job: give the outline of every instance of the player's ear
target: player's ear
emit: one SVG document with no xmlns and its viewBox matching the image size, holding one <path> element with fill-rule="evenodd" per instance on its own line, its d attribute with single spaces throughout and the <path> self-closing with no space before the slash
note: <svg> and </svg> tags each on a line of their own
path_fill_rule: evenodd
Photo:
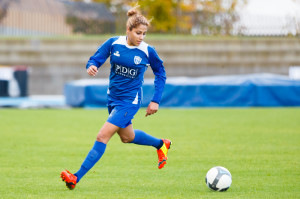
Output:
<svg viewBox="0 0 300 199">
<path fill-rule="evenodd" d="M 130 31 L 129 27 L 126 28 L 126 33 L 128 34 Z"/>
</svg>

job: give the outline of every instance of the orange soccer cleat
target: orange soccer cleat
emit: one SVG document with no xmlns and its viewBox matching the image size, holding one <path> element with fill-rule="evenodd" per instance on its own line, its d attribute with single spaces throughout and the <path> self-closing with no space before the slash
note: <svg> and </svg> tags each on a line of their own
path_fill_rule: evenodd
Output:
<svg viewBox="0 0 300 199">
<path fill-rule="evenodd" d="M 63 181 L 65 181 L 67 187 L 71 190 L 73 190 L 74 189 L 77 182 L 75 181 L 77 181 L 77 177 L 73 174 L 67 170 L 63 171 L 62 170 L 60 177 L 61 177 Z"/>
<path fill-rule="evenodd" d="M 158 167 L 159 169 L 163 168 L 166 163 L 167 159 L 167 155 L 168 151 L 169 150 L 171 145 L 171 141 L 167 139 L 162 139 L 164 143 L 162 147 L 161 148 L 157 150 L 158 158 Z"/>
</svg>

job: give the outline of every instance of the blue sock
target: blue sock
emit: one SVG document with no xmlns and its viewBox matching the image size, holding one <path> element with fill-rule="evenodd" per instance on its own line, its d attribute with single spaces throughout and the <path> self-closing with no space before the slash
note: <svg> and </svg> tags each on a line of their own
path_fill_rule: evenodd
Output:
<svg viewBox="0 0 300 199">
<path fill-rule="evenodd" d="M 134 131 L 135 133 L 135 137 L 133 141 L 131 143 L 137 144 L 139 145 L 143 145 L 152 146 L 158 149 L 162 147 L 163 145 L 163 141 L 160 139 L 154 137 L 140 130 L 135 129 Z"/>
<path fill-rule="evenodd" d="M 88 154 L 86 158 L 82 164 L 81 167 L 74 175 L 77 176 L 77 184 L 83 176 L 95 165 L 102 156 L 105 151 L 107 145 L 101 142 L 95 141 L 95 143 L 93 147 Z"/>
</svg>

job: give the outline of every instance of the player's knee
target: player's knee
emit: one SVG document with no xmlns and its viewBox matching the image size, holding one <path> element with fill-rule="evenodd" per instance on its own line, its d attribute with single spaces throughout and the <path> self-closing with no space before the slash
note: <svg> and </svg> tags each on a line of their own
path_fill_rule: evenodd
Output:
<svg viewBox="0 0 300 199">
<path fill-rule="evenodd" d="M 121 141 L 124 143 L 130 143 L 134 140 L 128 137 L 123 137 L 125 136 L 122 137 L 120 136 Z"/>
<path fill-rule="evenodd" d="M 102 135 L 104 134 L 98 133 L 96 140 L 99 142 L 101 142 L 106 143 L 107 139 L 106 136 Z"/>
</svg>

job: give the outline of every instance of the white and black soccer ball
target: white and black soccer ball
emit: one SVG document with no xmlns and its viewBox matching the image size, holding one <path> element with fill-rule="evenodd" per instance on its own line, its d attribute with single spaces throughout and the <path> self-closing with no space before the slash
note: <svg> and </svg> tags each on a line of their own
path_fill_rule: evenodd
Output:
<svg viewBox="0 0 300 199">
<path fill-rule="evenodd" d="M 205 180 L 206 184 L 211 190 L 218 191 L 226 191 L 230 186 L 232 182 L 232 178 L 230 173 L 226 168 L 219 166 L 217 166 L 212 168 L 207 172 Z"/>
</svg>

